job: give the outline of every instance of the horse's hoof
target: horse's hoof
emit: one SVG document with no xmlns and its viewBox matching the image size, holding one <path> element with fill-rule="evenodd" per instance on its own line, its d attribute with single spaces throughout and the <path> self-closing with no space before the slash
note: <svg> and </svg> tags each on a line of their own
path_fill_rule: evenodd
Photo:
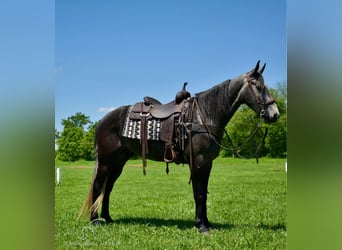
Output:
<svg viewBox="0 0 342 250">
<path fill-rule="evenodd" d="M 199 232 L 200 233 L 204 235 L 209 235 L 209 228 L 203 225 L 201 225 L 198 230 Z"/>
<path fill-rule="evenodd" d="M 104 221 L 105 219 L 105 224 L 110 224 L 114 222 L 114 220 L 108 215 L 105 216 L 101 215 L 101 217 Z"/>
<path fill-rule="evenodd" d="M 91 224 L 94 226 L 100 226 L 105 224 L 105 221 L 100 219 L 95 219 L 91 221 Z"/>
</svg>

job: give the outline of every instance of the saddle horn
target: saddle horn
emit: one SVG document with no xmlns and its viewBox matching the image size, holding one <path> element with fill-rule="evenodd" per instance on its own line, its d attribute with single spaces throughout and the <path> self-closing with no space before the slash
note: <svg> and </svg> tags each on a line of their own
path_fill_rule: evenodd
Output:
<svg viewBox="0 0 342 250">
<path fill-rule="evenodd" d="M 186 90 L 186 85 L 187 87 L 188 82 L 184 82 L 182 90 Z"/>
<path fill-rule="evenodd" d="M 177 93 L 175 99 L 176 104 L 178 104 L 182 102 L 183 100 L 188 98 L 191 97 L 190 93 L 186 90 L 186 86 L 188 83 L 189 82 L 184 82 L 182 90 Z"/>
</svg>

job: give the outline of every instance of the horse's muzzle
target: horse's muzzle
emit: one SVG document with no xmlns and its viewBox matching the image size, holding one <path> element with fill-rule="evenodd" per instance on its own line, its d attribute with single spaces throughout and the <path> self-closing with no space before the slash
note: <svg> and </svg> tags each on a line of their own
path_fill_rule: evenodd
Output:
<svg viewBox="0 0 342 250">
<path fill-rule="evenodd" d="M 280 115 L 280 114 L 276 105 L 277 104 L 273 104 L 269 106 L 268 105 L 267 109 L 262 109 L 260 113 L 260 117 L 264 119 L 266 123 L 273 123 L 277 121 Z"/>
<path fill-rule="evenodd" d="M 266 113 L 263 118 L 264 118 L 265 122 L 268 123 L 273 123 L 277 121 L 280 115 L 279 112 L 273 113 L 270 114 L 266 112 Z"/>
</svg>

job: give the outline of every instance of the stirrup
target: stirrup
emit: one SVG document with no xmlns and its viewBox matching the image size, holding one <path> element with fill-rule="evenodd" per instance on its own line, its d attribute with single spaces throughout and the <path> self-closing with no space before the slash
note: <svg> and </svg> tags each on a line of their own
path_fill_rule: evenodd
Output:
<svg viewBox="0 0 342 250">
<path fill-rule="evenodd" d="M 167 163 L 175 162 L 174 161 L 176 157 L 176 153 L 174 149 L 174 146 L 172 145 L 166 145 L 164 153 L 164 161 Z M 171 159 L 167 158 L 168 148 L 171 152 Z"/>
</svg>

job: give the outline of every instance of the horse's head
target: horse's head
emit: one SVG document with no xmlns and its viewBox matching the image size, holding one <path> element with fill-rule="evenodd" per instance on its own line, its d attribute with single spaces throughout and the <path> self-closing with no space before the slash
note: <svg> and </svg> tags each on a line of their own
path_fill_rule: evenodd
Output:
<svg viewBox="0 0 342 250">
<path fill-rule="evenodd" d="M 245 95 L 244 102 L 251 108 L 256 112 L 268 123 L 276 122 L 279 117 L 279 111 L 275 101 L 269 92 L 264 82 L 262 74 L 265 68 L 266 62 L 260 70 L 259 67 L 260 61 L 258 61 L 254 69 L 244 75 L 244 80 L 247 85 L 245 88 Z"/>
</svg>

